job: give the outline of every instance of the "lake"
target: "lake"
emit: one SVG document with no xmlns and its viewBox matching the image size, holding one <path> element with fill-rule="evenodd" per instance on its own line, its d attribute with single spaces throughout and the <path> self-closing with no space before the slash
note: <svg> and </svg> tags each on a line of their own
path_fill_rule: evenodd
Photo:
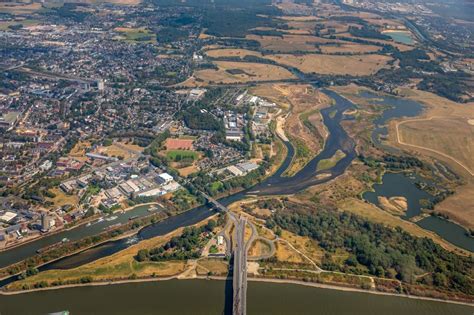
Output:
<svg viewBox="0 0 474 315">
<path fill-rule="evenodd" d="M 392 31 L 388 32 L 385 32 L 382 34 L 390 36 L 394 41 L 399 43 L 411 45 L 415 43 L 414 42 L 413 37 L 412 37 L 410 32 L 404 31 Z"/>
</svg>

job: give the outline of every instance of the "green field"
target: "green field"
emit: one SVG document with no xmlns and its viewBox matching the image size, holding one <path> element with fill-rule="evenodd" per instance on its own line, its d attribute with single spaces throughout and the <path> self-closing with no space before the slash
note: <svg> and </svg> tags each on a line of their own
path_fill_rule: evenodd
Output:
<svg viewBox="0 0 474 315">
<path fill-rule="evenodd" d="M 328 159 L 324 159 L 320 161 L 319 162 L 317 166 L 317 170 L 326 170 L 331 168 L 334 166 L 342 159 L 347 155 L 339 149 L 332 157 Z"/>
<path fill-rule="evenodd" d="M 182 160 L 196 160 L 198 157 L 198 153 L 194 151 L 184 150 L 171 150 L 166 152 L 166 156 L 168 160 L 176 162 L 178 162 Z"/>
<path fill-rule="evenodd" d="M 139 42 L 146 43 L 156 43 L 156 35 L 148 30 L 144 28 L 128 29 L 123 28 L 118 30 L 123 37 L 124 41 L 135 43 Z"/>
<path fill-rule="evenodd" d="M 9 29 L 9 26 L 14 26 L 21 25 L 24 27 L 38 25 L 40 21 L 32 19 L 24 19 L 26 20 L 16 21 L 4 21 L 0 22 L 0 30 L 4 31 Z"/>
</svg>

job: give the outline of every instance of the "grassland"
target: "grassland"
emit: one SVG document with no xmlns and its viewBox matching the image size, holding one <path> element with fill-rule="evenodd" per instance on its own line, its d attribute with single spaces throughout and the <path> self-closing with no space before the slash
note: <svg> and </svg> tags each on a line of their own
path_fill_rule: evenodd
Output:
<svg viewBox="0 0 474 315">
<path fill-rule="evenodd" d="M 418 119 L 409 121 L 405 121 L 398 124 L 398 139 L 400 143 L 418 147 L 421 149 L 425 148 L 436 154 L 436 152 L 450 158 L 455 162 L 464 168 L 474 176 L 474 126 L 469 124 L 466 118 L 460 117 L 434 117 L 426 119 Z"/>
<path fill-rule="evenodd" d="M 117 27 L 117 28 L 113 29 L 121 34 L 121 39 L 130 43 L 139 43 L 137 42 L 146 43 L 156 43 L 156 35 L 145 28 L 134 28 Z"/>
<path fill-rule="evenodd" d="M 209 69 L 199 70 L 194 73 L 192 78 L 191 78 L 180 85 L 189 86 L 204 86 L 210 84 L 229 84 L 253 82 L 264 81 L 269 81 L 291 79 L 295 79 L 295 76 L 287 70 L 281 67 L 269 64 L 254 63 L 246 62 L 214 61 L 219 70 Z"/>
<path fill-rule="evenodd" d="M 120 280 L 129 279 L 137 277 L 158 277 L 175 276 L 185 271 L 186 261 L 151 262 L 137 262 L 134 257 L 140 249 L 159 247 L 172 237 L 180 234 L 183 229 L 178 229 L 164 236 L 157 237 L 143 241 L 124 250 L 114 254 L 76 268 L 65 270 L 53 270 L 42 272 L 36 275 L 14 283 L 9 286 L 8 289 L 20 289 L 25 285 L 32 287 L 36 283 L 44 281 L 50 285 L 54 282 L 60 282 L 65 283 L 78 281 L 82 278 L 89 277 L 93 281 Z"/>
<path fill-rule="evenodd" d="M 23 19 L 25 20 L 13 21 L 1 21 L 0 24 L 0 31 L 8 30 L 10 25 L 11 26 L 21 25 L 24 27 L 39 25 L 40 21 L 32 19 Z"/>
<path fill-rule="evenodd" d="M 318 162 L 317 169 L 318 171 L 322 170 L 326 170 L 331 168 L 336 165 L 339 161 L 343 159 L 346 155 L 343 151 L 339 150 L 336 151 L 336 152 L 331 158 L 327 159 L 323 159 Z"/>
<path fill-rule="evenodd" d="M 196 160 L 198 157 L 198 153 L 194 151 L 186 150 L 169 150 L 171 151 L 166 151 L 166 156 L 169 160 L 173 161 L 177 161 L 183 159 L 187 159 Z"/>
<path fill-rule="evenodd" d="M 381 69 L 387 66 L 387 64 L 392 58 L 387 56 L 375 54 L 368 55 L 352 56 L 323 55 L 317 54 L 308 54 L 299 56 L 287 54 L 280 54 L 272 56 L 266 57 L 284 65 L 294 67 L 305 73 L 314 73 L 332 75 L 345 75 L 362 76 L 374 74 Z"/>
<path fill-rule="evenodd" d="M 88 159 L 85 154 L 88 149 L 91 148 L 92 145 L 90 141 L 79 141 L 73 148 L 69 153 L 69 157 L 71 157 L 79 161 L 85 162 Z"/>
<path fill-rule="evenodd" d="M 49 190 L 56 196 L 53 198 L 47 198 L 47 200 L 53 203 L 55 208 L 61 207 L 66 205 L 70 205 L 74 206 L 78 204 L 79 200 L 78 196 L 74 194 L 75 195 L 69 195 L 67 194 L 59 188 L 56 187 Z"/>
<path fill-rule="evenodd" d="M 271 249 L 270 245 L 266 242 L 259 239 L 257 239 L 252 245 L 249 250 L 248 256 L 251 257 L 257 257 L 267 255 L 271 253 Z"/>
<path fill-rule="evenodd" d="M 448 216 L 452 220 L 468 228 L 474 228 L 474 224 L 472 218 L 474 214 L 474 171 L 474 163 L 472 157 L 474 150 L 473 140 L 474 136 L 474 126 L 468 122 L 474 115 L 474 103 L 460 104 L 446 99 L 429 92 L 407 89 L 400 89 L 398 94 L 422 103 L 427 107 L 422 117 L 412 120 L 393 122 L 389 125 L 390 144 L 426 157 L 431 157 L 442 161 L 463 178 L 464 184 L 456 189 L 455 194 L 447 198 L 435 207 L 435 211 Z"/>
<path fill-rule="evenodd" d="M 101 154 L 105 154 L 108 156 L 121 158 L 126 159 L 128 159 L 132 157 L 137 155 L 137 153 L 138 153 L 143 150 L 143 149 L 138 146 L 129 144 L 128 145 L 122 144 L 113 143 L 112 145 L 98 148 L 98 152 Z"/>
</svg>

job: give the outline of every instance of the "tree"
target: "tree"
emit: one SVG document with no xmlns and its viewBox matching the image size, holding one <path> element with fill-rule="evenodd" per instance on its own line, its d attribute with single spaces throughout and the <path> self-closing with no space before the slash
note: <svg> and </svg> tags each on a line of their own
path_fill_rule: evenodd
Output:
<svg viewBox="0 0 474 315">
<path fill-rule="evenodd" d="M 146 249 L 142 249 L 140 250 L 139 250 L 136 257 L 137 261 L 142 262 L 148 260 L 149 256 L 149 251 Z"/>
</svg>

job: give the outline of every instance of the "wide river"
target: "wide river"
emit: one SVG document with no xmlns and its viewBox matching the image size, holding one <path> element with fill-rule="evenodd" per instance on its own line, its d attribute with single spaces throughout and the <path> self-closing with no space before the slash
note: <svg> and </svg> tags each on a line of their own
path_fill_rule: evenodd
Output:
<svg viewBox="0 0 474 315">
<path fill-rule="evenodd" d="M 226 293 L 226 281 L 188 280 L 172 280 L 157 282 L 133 283 L 103 286 L 80 287 L 37 292 L 8 296 L 0 296 L 0 315 L 44 314 L 68 310 L 72 315 L 83 314 L 112 314 L 116 315 L 135 314 L 191 314 L 196 315 L 229 314 L 229 298 Z M 385 315 L 413 314 L 420 315 L 473 315 L 474 307 L 469 306 L 391 296 L 317 288 L 291 284 L 252 282 L 248 284 L 247 314 L 264 315 L 312 314 L 325 315 L 337 314 L 366 315 L 370 314 Z"/>
<path fill-rule="evenodd" d="M 169 281 L 157 283 L 147 283 L 77 288 L 39 292 L 10 296 L 0 296 L 0 314 L 36 314 L 64 310 L 70 310 L 74 314 L 222 314 L 225 303 L 225 281 Z M 250 283 L 248 294 L 248 314 L 449 314 L 473 314 L 473 308 L 457 305 L 387 296 L 379 296 L 367 294 L 312 288 L 294 285 L 267 283 Z M 222 204 L 227 205 L 243 198 L 250 194 L 260 195 L 294 193 L 313 185 L 328 181 L 342 174 L 356 156 L 354 142 L 341 127 L 341 122 L 345 117 L 342 112 L 356 106 L 333 91 L 322 90 L 335 100 L 335 105 L 321 111 L 325 124 L 329 131 L 329 136 L 322 152 L 293 177 L 282 177 L 294 154 L 294 148 L 287 142 L 288 155 L 279 170 L 265 181 L 249 190 L 221 199 Z M 43 266 L 40 270 L 73 268 L 124 249 L 137 241 L 165 234 L 179 227 L 194 224 L 215 213 L 204 207 L 199 207 L 144 228 L 136 236 L 116 241 L 111 241 L 80 253 Z M 91 234 L 93 230 L 102 231 L 109 223 L 101 223 L 87 228 L 82 227 L 37 241 L 0 254 L 0 268 L 34 254 L 37 249 L 47 246 L 65 237 L 74 240 Z M 316 165 L 322 159 L 331 157 L 337 150 L 341 150 L 347 155 L 328 171 L 317 171 Z M 130 216 L 147 214 L 147 207 L 141 207 L 122 215 L 114 223 L 127 221 Z M 11 278 L 0 282 L 0 287 L 15 279 Z"/>
</svg>

